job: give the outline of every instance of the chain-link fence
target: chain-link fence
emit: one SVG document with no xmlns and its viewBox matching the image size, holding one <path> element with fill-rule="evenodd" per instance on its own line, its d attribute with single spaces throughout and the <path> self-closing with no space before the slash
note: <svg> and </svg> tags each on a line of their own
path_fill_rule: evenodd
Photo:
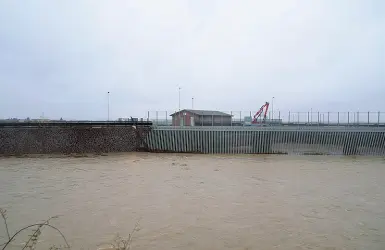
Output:
<svg viewBox="0 0 385 250">
<path fill-rule="evenodd" d="M 156 126 L 254 126 L 259 125 L 270 126 L 289 125 L 320 126 L 385 126 L 385 112 L 316 112 L 312 111 L 308 112 L 276 111 L 267 113 L 266 119 L 263 119 L 263 114 L 257 118 L 253 117 L 256 111 L 196 111 L 182 110 L 181 112 L 175 111 L 148 111 L 144 116 L 143 120 L 152 122 Z"/>
</svg>

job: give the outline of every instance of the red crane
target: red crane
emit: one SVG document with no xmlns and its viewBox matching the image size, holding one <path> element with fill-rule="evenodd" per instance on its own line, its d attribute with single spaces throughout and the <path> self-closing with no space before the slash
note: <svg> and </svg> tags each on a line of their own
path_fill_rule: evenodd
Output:
<svg viewBox="0 0 385 250">
<path fill-rule="evenodd" d="M 267 114 L 269 106 L 269 102 L 266 102 L 265 104 L 261 106 L 261 107 L 255 114 L 252 121 L 252 124 L 261 123 L 261 122 L 258 122 L 258 118 L 260 117 L 263 112 L 264 108 L 265 110 L 262 121 L 263 124 L 264 123 L 266 119 Z"/>
</svg>

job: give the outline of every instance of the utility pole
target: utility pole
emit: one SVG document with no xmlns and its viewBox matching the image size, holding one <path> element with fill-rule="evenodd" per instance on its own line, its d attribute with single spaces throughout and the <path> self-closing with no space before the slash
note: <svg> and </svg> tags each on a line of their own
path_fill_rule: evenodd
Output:
<svg viewBox="0 0 385 250">
<path fill-rule="evenodd" d="M 108 92 L 108 122 L 110 119 L 110 92 Z"/>
</svg>

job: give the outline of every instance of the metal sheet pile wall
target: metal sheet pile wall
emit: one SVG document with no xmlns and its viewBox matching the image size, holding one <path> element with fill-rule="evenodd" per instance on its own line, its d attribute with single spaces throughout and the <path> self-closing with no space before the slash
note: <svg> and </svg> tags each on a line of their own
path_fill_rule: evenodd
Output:
<svg viewBox="0 0 385 250">
<path fill-rule="evenodd" d="M 182 127 L 178 128 L 170 127 L 155 127 L 148 135 L 146 140 L 150 151 L 161 152 L 182 152 L 186 153 L 190 152 L 216 154 L 251 154 L 264 153 L 287 154 L 315 154 L 360 155 L 385 155 L 385 130 L 381 128 L 367 128 L 321 127 L 317 128 L 267 127 L 252 128 L 236 127 Z"/>
</svg>

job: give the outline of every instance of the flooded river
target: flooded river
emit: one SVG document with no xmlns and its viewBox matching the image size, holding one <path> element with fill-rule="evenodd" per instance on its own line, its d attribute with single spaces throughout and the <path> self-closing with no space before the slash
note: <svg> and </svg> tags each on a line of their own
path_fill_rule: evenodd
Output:
<svg viewBox="0 0 385 250">
<path fill-rule="evenodd" d="M 94 249 L 107 247 L 101 243 L 110 243 L 116 234 L 128 235 L 139 220 L 138 229 L 133 233 L 132 249 L 286 249 L 385 249 L 385 159 L 368 157 L 316 156 L 223 156 L 130 153 L 81 158 L 0 158 L 0 207 L 7 208 L 10 231 L 14 232 L 23 226 L 45 220 L 51 216 L 60 215 L 51 222 L 63 232 L 74 249 Z M 52 229 L 43 229 L 39 244 L 43 246 L 53 244 L 60 245 L 63 241 Z M 17 248 L 29 232 L 21 236 L 10 248 Z M 1 224 L 0 236 L 7 236 Z M 6 239 L 0 237 L 0 244 Z"/>
</svg>

